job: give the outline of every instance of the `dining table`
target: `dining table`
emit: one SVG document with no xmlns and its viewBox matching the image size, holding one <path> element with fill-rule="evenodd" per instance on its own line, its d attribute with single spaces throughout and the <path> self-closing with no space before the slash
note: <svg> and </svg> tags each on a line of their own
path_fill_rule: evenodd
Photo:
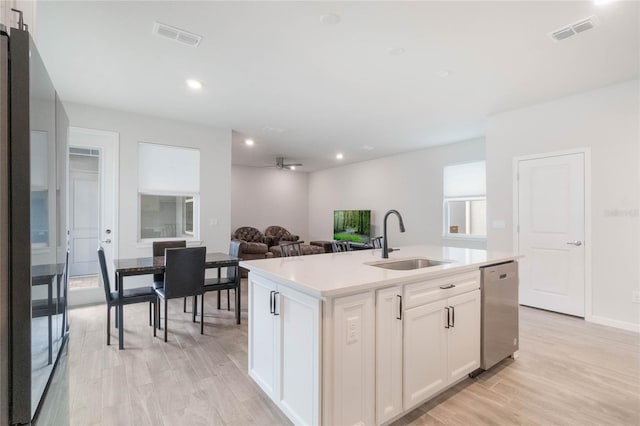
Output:
<svg viewBox="0 0 640 426">
<path fill-rule="evenodd" d="M 115 275 L 115 285 L 121 299 L 123 295 L 123 283 L 125 277 L 130 276 L 157 274 L 164 273 L 165 269 L 165 260 L 164 256 L 158 256 L 154 257 L 146 257 L 132 258 L 114 259 Z M 205 269 L 218 268 L 218 277 L 221 277 L 221 268 L 226 267 L 232 267 L 239 268 L 239 258 L 230 255 L 226 253 L 216 252 L 206 253 L 205 264 Z M 124 328 L 123 305 L 119 305 L 117 314 L 118 316 L 118 333 L 119 349 L 124 349 Z M 236 314 L 239 320 L 240 314 L 240 285 L 236 291 L 237 305 L 237 310 Z M 239 277 L 239 271 L 236 269 L 236 276 Z"/>
</svg>

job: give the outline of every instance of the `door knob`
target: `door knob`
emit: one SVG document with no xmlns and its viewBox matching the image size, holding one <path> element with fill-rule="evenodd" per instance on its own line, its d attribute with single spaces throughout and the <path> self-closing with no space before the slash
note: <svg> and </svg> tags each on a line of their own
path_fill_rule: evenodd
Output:
<svg viewBox="0 0 640 426">
<path fill-rule="evenodd" d="M 565 244 L 571 245 L 580 246 L 582 245 L 582 241 L 578 241 L 580 240 L 572 242 L 568 242 Z"/>
</svg>

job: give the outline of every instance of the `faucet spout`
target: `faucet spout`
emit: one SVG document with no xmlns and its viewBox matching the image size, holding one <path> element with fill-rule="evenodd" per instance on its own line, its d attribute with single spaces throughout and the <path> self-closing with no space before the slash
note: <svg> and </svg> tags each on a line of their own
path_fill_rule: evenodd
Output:
<svg viewBox="0 0 640 426">
<path fill-rule="evenodd" d="M 394 250 L 388 247 L 387 230 L 387 219 L 391 214 L 395 214 L 398 218 L 399 224 L 399 228 L 400 232 L 405 233 L 405 228 L 401 214 L 396 210 L 392 209 L 387 212 L 384 217 L 383 226 L 383 241 L 382 258 L 388 258 L 388 253 Z"/>
</svg>

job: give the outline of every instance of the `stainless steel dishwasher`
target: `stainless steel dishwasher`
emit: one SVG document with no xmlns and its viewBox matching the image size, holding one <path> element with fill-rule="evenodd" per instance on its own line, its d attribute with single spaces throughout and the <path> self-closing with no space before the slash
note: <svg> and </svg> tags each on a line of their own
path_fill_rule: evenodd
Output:
<svg viewBox="0 0 640 426">
<path fill-rule="evenodd" d="M 509 262 L 495 265 L 491 265 L 481 268 L 481 369 L 486 370 L 518 351 L 519 345 L 518 264 L 517 262 Z"/>
</svg>

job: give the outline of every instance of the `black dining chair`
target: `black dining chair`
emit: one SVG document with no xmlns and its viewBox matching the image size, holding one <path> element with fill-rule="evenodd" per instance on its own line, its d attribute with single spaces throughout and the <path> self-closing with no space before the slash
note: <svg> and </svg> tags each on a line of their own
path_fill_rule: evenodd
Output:
<svg viewBox="0 0 640 426">
<path fill-rule="evenodd" d="M 121 298 L 118 291 L 112 292 L 103 248 L 99 247 L 97 251 L 103 280 L 103 284 L 107 306 L 107 345 L 110 345 L 111 308 L 114 307 L 118 308 L 122 306 L 130 304 L 148 302 L 153 305 L 155 314 L 153 323 L 154 329 L 154 337 L 156 334 L 156 324 L 158 317 L 158 298 L 152 286 L 128 289 L 123 289 L 123 294 Z M 124 319 L 118 315 L 116 310 L 117 327 L 124 327 Z"/>
<path fill-rule="evenodd" d="M 301 242 L 282 242 L 279 244 L 281 255 L 281 257 L 287 257 L 302 256 Z"/>
<path fill-rule="evenodd" d="M 227 309 L 230 310 L 230 290 L 234 290 L 235 302 L 236 320 L 237 324 L 241 324 L 241 298 L 240 281 L 239 266 L 234 267 L 228 267 L 226 273 L 226 277 L 221 277 L 219 273 L 217 278 L 205 278 L 204 287 L 205 294 L 211 291 L 218 291 L 217 308 L 220 309 L 220 291 L 227 290 Z M 240 258 L 241 242 L 237 240 L 231 240 L 229 248 L 229 255 Z M 201 318 L 204 318 L 204 313 L 201 308 Z"/>
<path fill-rule="evenodd" d="M 349 241 L 342 240 L 338 241 L 333 240 L 335 241 L 332 241 L 332 250 L 334 253 L 341 252 L 351 251 L 352 249 Z"/>
<path fill-rule="evenodd" d="M 167 303 L 169 299 L 193 296 L 203 295 L 204 290 L 206 247 L 193 247 L 189 248 L 173 248 L 165 249 L 165 269 L 163 286 L 155 290 L 158 297 L 164 301 L 164 341 L 167 342 L 167 320 L 168 316 Z M 201 334 L 203 334 L 203 323 L 201 320 Z M 203 297 L 201 300 L 201 311 L 203 308 Z"/>
<path fill-rule="evenodd" d="M 371 240 L 371 244 L 374 249 L 378 248 L 382 248 L 382 243 L 383 237 L 381 236 L 377 236 L 379 237 L 376 237 Z"/>
<path fill-rule="evenodd" d="M 153 241 L 152 246 L 153 253 L 153 257 L 163 257 L 165 254 L 165 249 L 170 248 L 186 248 L 186 240 L 173 240 L 171 241 Z M 153 288 L 156 289 L 162 287 L 164 282 L 164 273 L 158 273 L 153 275 Z M 183 307 L 183 311 L 186 312 L 186 303 L 188 299 L 184 298 Z M 162 313 L 159 311 L 158 316 Z"/>
</svg>

